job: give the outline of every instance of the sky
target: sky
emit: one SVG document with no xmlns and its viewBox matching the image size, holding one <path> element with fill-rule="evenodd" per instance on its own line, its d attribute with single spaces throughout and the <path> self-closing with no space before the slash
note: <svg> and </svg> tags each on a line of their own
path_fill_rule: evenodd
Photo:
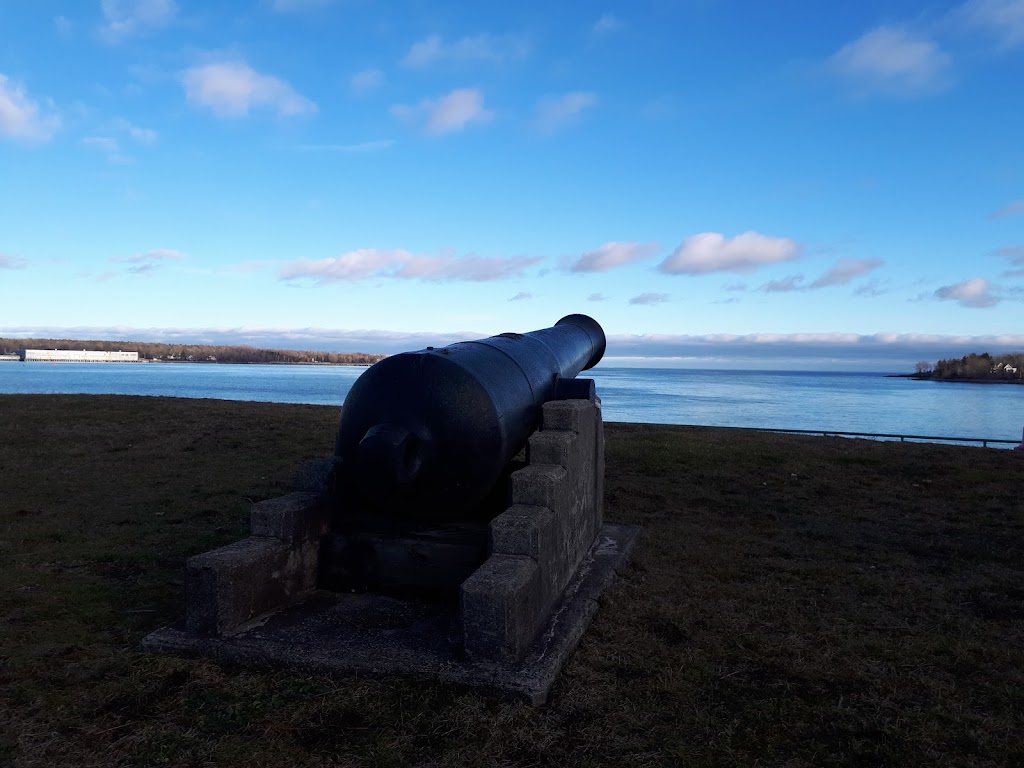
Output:
<svg viewBox="0 0 1024 768">
<path fill-rule="evenodd" d="M 315 350 L 389 352 L 550 325 L 570 312 L 593 315 L 609 334 L 607 364 L 703 367 L 911 371 L 918 360 L 1024 349 L 1024 0 L 963 0 L 959 2 L 666 0 L 473 3 L 438 0 L 0 0 L 0 336 L 237 343 Z"/>
</svg>

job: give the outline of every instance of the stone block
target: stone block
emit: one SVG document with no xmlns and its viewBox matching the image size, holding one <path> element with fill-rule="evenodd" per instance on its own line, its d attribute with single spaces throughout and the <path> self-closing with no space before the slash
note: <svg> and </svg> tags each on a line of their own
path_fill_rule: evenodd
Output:
<svg viewBox="0 0 1024 768">
<path fill-rule="evenodd" d="M 545 506 L 552 509 L 559 508 L 559 497 L 566 474 L 566 469 L 558 465 L 541 464 L 528 466 L 513 473 L 510 477 L 512 503 L 540 506 Z"/>
<path fill-rule="evenodd" d="M 569 578 L 578 564 L 578 559 L 573 552 L 566 551 L 564 526 L 552 509 L 538 506 L 515 505 L 491 522 L 491 552 L 496 553 L 531 557 L 538 564 L 539 592 L 542 613 L 546 613 L 559 599 Z"/>
<path fill-rule="evenodd" d="M 251 535 L 261 537 L 271 537 L 287 543 L 301 543 L 318 537 L 327 531 L 328 523 L 328 512 L 319 495 L 311 492 L 296 492 L 284 496 L 259 502 L 252 506 L 250 516 Z"/>
<path fill-rule="evenodd" d="M 528 557 L 501 554 L 492 556 L 463 583 L 461 591 L 461 605 L 465 651 L 470 658 L 500 661 L 517 661 L 533 641 L 548 617 L 541 604 L 540 586 L 537 562 Z"/>
<path fill-rule="evenodd" d="M 551 464 L 566 468 L 569 463 L 574 434 L 569 432 L 553 431 L 537 431 L 529 438 L 527 446 L 527 462 L 532 465 L 539 464 Z"/>
<path fill-rule="evenodd" d="M 327 456 L 302 462 L 298 467 L 292 477 L 291 484 L 292 491 L 314 493 L 318 495 L 330 495 L 333 489 L 335 470 L 338 463 L 337 456 Z"/>
<path fill-rule="evenodd" d="M 316 587 L 318 544 L 290 545 L 274 538 L 252 536 L 241 541 L 190 558 L 186 563 L 187 627 L 193 631 L 206 634 L 223 634 L 261 614 L 283 607 Z"/>
<path fill-rule="evenodd" d="M 576 399 L 551 401 L 544 403 L 542 407 L 542 431 L 569 431 L 575 433 L 579 433 L 584 424 L 589 411 L 594 407 L 593 403 L 587 400 Z"/>
<path fill-rule="evenodd" d="M 548 555 L 556 529 L 554 512 L 548 507 L 532 505 L 516 504 L 490 522 L 490 552 L 531 557 L 540 564 Z"/>
</svg>

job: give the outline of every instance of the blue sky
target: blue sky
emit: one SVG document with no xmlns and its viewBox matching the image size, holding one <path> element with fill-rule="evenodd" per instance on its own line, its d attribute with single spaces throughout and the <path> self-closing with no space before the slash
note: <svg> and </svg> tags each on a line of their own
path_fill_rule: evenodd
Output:
<svg viewBox="0 0 1024 768">
<path fill-rule="evenodd" d="M 610 336 L 609 356 L 618 362 L 713 367 L 910 369 L 918 359 L 1024 349 L 1020 318 L 1024 290 L 1024 0 L 826 3 L 812 0 L 765 4 L 723 0 L 491 4 L 408 0 L 259 0 L 224 2 L 177 0 L 0 1 L 0 335 L 230 342 L 331 350 L 389 351 L 548 325 L 571 311 L 592 314 Z"/>
</svg>

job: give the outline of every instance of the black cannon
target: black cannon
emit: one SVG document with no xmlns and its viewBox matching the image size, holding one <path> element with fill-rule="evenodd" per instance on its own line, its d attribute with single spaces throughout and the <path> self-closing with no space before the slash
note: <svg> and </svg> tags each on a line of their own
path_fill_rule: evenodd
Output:
<svg viewBox="0 0 1024 768">
<path fill-rule="evenodd" d="M 549 400 L 593 396 L 593 381 L 573 379 L 581 371 L 597 365 L 604 353 L 606 341 L 601 325 L 587 315 L 573 314 L 559 320 L 555 326 L 522 334 L 512 333 L 387 357 L 367 370 L 356 382 L 345 400 L 335 445 L 346 494 L 355 492 L 362 506 L 410 517 L 441 513 L 451 519 L 467 515 L 491 491 L 509 461 L 522 449 L 531 433 L 538 427 L 543 403 Z"/>
</svg>

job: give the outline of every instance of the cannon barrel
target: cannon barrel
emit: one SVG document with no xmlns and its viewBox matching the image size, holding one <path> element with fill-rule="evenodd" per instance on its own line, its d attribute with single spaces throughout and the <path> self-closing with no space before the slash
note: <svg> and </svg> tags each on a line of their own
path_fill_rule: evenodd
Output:
<svg viewBox="0 0 1024 768">
<path fill-rule="evenodd" d="M 520 451 L 539 424 L 543 402 L 570 395 L 566 382 L 598 363 L 605 352 L 605 335 L 600 325 L 587 315 L 573 314 L 562 318 L 552 327 L 521 334 L 513 333 L 390 356 L 370 367 L 354 384 L 343 405 L 336 444 L 346 494 L 355 490 L 362 505 L 412 518 L 438 514 L 455 519 L 466 515 L 490 492 L 510 460 Z"/>
</svg>

